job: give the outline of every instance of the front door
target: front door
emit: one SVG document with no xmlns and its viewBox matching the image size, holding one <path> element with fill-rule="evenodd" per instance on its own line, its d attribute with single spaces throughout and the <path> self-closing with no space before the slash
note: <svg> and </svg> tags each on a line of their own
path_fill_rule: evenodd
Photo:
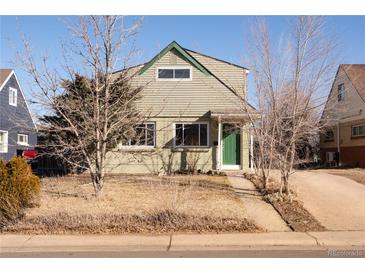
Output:
<svg viewBox="0 0 365 274">
<path fill-rule="evenodd" d="M 235 126 L 236 125 L 228 124 L 223 124 L 223 165 L 232 166 L 239 166 L 240 164 L 240 129 Z"/>
</svg>

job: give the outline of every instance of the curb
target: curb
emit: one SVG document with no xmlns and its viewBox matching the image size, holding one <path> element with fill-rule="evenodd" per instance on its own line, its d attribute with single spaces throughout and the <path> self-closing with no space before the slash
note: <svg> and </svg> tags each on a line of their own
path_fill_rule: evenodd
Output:
<svg viewBox="0 0 365 274">
<path fill-rule="evenodd" d="M 215 234 L 178 234 L 158 236 L 116 235 L 24 235 L 4 234 L 0 235 L 0 253 L 4 252 L 45 251 L 50 252 L 64 250 L 71 251 L 91 250 L 93 249 L 109 251 L 120 250 L 158 250 L 163 251 L 216 249 L 233 248 L 241 248 L 286 247 L 314 248 L 337 247 L 355 247 L 365 249 L 365 231 L 327 231 L 325 232 L 279 232 L 257 233 Z"/>
</svg>

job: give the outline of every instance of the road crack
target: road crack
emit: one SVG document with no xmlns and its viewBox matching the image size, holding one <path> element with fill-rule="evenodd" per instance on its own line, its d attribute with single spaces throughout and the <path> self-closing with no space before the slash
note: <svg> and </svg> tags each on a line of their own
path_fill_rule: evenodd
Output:
<svg viewBox="0 0 365 274">
<path fill-rule="evenodd" d="M 172 241 L 172 234 L 170 234 L 170 238 L 168 246 L 166 251 L 169 251 L 171 247 Z"/>
<path fill-rule="evenodd" d="M 317 245 L 320 246 L 321 246 L 320 242 L 318 240 L 315 236 L 312 235 L 307 232 L 305 232 L 308 236 L 315 240 Z"/>
</svg>

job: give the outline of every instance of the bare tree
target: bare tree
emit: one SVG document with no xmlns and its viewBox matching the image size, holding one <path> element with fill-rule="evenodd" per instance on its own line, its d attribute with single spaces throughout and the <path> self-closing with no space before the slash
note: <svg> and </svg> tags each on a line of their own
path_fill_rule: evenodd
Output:
<svg viewBox="0 0 365 274">
<path fill-rule="evenodd" d="M 18 58 L 35 83 L 37 97 L 32 100 L 39 104 L 47 115 L 41 120 L 40 130 L 50 135 L 52 140 L 44 144 L 49 148 L 47 152 L 60 157 L 69 164 L 89 171 L 96 195 L 100 196 L 104 183 L 106 158 L 107 154 L 121 142 L 125 142 L 138 134 L 134 127 L 142 122 L 144 116 L 136 108 L 135 101 L 139 98 L 142 87 L 134 87 L 130 81 L 133 76 L 132 71 L 127 69 L 122 70 L 117 74 L 113 73 L 118 69 L 125 68 L 135 50 L 131 42 L 138 31 L 140 24 L 139 20 L 126 27 L 122 16 L 88 16 L 80 17 L 77 23 L 68 25 L 71 36 L 69 42 L 63 45 L 64 53 L 64 64 L 59 66 L 63 69 L 50 69 L 46 56 L 42 58 L 42 62 L 37 62 L 32 53 L 30 43 L 24 38 L 24 51 L 18 53 Z"/>
<path fill-rule="evenodd" d="M 249 56 L 251 71 L 253 75 L 256 92 L 257 108 L 260 113 L 259 117 L 251 114 L 246 104 L 242 106 L 248 111 L 252 127 L 252 131 L 257 143 L 256 163 L 258 170 L 264 181 L 265 186 L 268 181 L 271 169 L 278 168 L 281 174 L 281 191 L 289 194 L 289 177 L 295 165 L 306 159 L 299 158 L 299 147 L 311 143 L 325 125 L 326 121 L 320 121 L 320 110 L 325 101 L 324 93 L 328 87 L 336 67 L 334 55 L 336 44 L 334 37 L 331 37 L 326 27 L 326 21 L 324 17 L 298 16 L 290 20 L 289 28 L 276 43 L 272 41 L 272 36 L 264 19 L 257 19 L 252 25 L 249 42 Z"/>
</svg>

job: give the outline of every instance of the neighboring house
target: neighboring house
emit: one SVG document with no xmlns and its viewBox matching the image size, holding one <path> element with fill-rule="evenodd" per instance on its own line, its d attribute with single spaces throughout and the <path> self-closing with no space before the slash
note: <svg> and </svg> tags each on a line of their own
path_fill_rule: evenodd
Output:
<svg viewBox="0 0 365 274">
<path fill-rule="evenodd" d="M 36 144 L 37 137 L 36 132 L 36 127 L 33 120 L 23 92 L 13 69 L 0 69 L 0 158 L 8 160 L 15 155 L 22 155 L 23 151 L 29 150 L 33 149 Z"/>
<path fill-rule="evenodd" d="M 360 166 L 365 166 L 365 64 L 342 64 L 339 67 L 330 92 L 322 117 L 329 122 L 328 130 L 321 137 L 320 145 L 321 151 L 321 157 L 329 164 L 337 162 L 339 165 Z"/>
<path fill-rule="evenodd" d="M 182 47 L 174 41 L 165 48 L 147 63 L 128 69 L 134 74 L 132 84 L 138 86 L 143 86 L 142 97 L 137 105 L 143 112 L 148 113 L 147 122 L 139 127 L 139 131 L 146 135 L 139 143 L 131 140 L 126 144 L 121 145 L 107 156 L 107 172 L 154 173 L 191 169 L 200 170 L 204 172 L 211 170 L 239 170 L 251 168 L 250 152 L 252 148 L 252 138 L 249 133 L 248 119 L 243 107 L 246 101 L 246 81 L 248 69 Z M 245 124 L 242 128 L 237 129 L 236 123 Z M 254 108 L 248 105 L 250 111 L 255 112 Z"/>
</svg>

